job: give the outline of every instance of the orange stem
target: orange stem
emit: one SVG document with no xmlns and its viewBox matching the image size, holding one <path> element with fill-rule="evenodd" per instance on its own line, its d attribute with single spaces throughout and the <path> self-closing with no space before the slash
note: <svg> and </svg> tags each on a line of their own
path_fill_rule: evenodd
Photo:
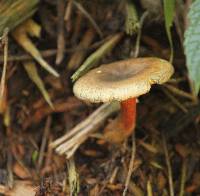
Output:
<svg viewBox="0 0 200 196">
<path fill-rule="evenodd" d="M 127 136 L 131 135 L 131 134 L 134 130 L 136 122 L 136 98 L 131 98 L 127 100 L 121 102 L 121 118 L 124 129 L 124 134 Z"/>
</svg>

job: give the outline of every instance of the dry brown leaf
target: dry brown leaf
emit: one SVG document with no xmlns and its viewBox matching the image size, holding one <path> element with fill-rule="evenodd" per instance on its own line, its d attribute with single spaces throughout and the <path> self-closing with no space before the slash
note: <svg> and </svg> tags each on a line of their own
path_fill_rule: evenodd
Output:
<svg viewBox="0 0 200 196">
<path fill-rule="evenodd" d="M 98 184 L 96 184 L 89 192 L 89 196 L 97 196 L 99 192 L 99 188 L 100 189 Z"/>
<path fill-rule="evenodd" d="M 29 77 L 32 81 L 33 82 L 35 83 L 37 87 L 40 91 L 46 101 L 53 110 L 53 107 L 54 109 L 53 104 L 47 90 L 46 89 L 42 79 L 40 77 L 38 73 L 37 68 L 34 62 L 32 61 L 28 61 L 23 63 L 25 69 Z"/>
<path fill-rule="evenodd" d="M 29 181 L 16 181 L 13 189 L 8 191 L 9 192 L 5 193 L 5 195 L 10 196 L 35 196 L 37 188 L 33 186 L 31 182 Z"/>
<path fill-rule="evenodd" d="M 22 179 L 26 179 L 31 177 L 30 173 L 23 167 L 18 163 L 16 162 L 13 166 L 13 171 L 15 174 L 16 175 Z"/>
<path fill-rule="evenodd" d="M 58 113 L 65 112 L 69 111 L 74 110 L 79 107 L 83 104 L 82 102 L 78 100 L 73 97 L 70 97 L 66 100 L 59 100 L 55 101 L 54 106 L 54 110 L 52 109 L 47 105 L 43 105 L 39 108 L 37 108 L 37 109 L 31 117 L 25 121 L 23 125 L 23 129 L 25 129 L 29 127 L 32 123 L 38 123 L 45 117 L 53 113 Z"/>
<path fill-rule="evenodd" d="M 106 187 L 111 190 L 114 191 L 118 190 L 122 190 L 123 189 L 123 185 L 121 184 L 107 184 L 107 186 Z"/>
<path fill-rule="evenodd" d="M 31 54 L 38 63 L 45 69 L 54 76 L 59 77 L 59 75 L 54 68 L 53 68 L 45 61 L 41 55 L 41 54 L 30 39 L 28 35 L 39 37 L 41 27 L 37 23 L 32 20 L 29 19 L 17 27 L 12 33 L 13 38 L 15 39 L 17 43 L 23 47 L 27 52 Z"/>
<path fill-rule="evenodd" d="M 159 172 L 157 178 L 157 186 L 159 191 L 162 191 L 166 185 L 167 181 L 167 180 L 161 172 Z"/>
<path fill-rule="evenodd" d="M 103 138 L 110 143 L 120 143 L 124 141 L 127 137 L 124 133 L 124 128 L 120 120 L 119 119 L 120 117 L 119 116 L 113 120 L 111 120 L 109 124 L 105 127 L 104 131 Z"/>
<path fill-rule="evenodd" d="M 180 144 L 176 144 L 175 148 L 177 152 L 182 158 L 186 158 L 190 152 L 190 150 L 184 145 Z"/>
</svg>

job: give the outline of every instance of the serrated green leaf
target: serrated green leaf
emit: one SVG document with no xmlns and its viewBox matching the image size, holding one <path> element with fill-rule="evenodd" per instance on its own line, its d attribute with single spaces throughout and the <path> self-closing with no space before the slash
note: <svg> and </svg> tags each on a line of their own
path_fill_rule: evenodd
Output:
<svg viewBox="0 0 200 196">
<path fill-rule="evenodd" d="M 171 53 L 170 58 L 170 62 L 172 62 L 173 58 L 173 43 L 172 39 L 171 32 L 170 30 L 173 22 L 174 11 L 175 5 L 175 0 L 164 0 L 164 12 L 165 22 L 165 26 L 168 38 L 170 45 Z"/>
<path fill-rule="evenodd" d="M 192 81 L 194 84 L 195 91 L 196 95 L 198 94 L 200 87 L 200 0 L 197 0 L 192 3 L 188 16 L 190 22 L 188 28 L 185 32 L 184 37 L 184 46 L 187 64 L 187 67 L 189 72 L 189 76 Z"/>
<path fill-rule="evenodd" d="M 52 103 L 49 95 L 46 89 L 45 88 L 44 84 L 39 75 L 37 71 L 37 69 L 34 62 L 28 61 L 23 64 L 26 71 L 29 77 L 36 85 L 42 94 L 44 98 L 51 108 L 53 108 L 53 103 Z"/>
</svg>

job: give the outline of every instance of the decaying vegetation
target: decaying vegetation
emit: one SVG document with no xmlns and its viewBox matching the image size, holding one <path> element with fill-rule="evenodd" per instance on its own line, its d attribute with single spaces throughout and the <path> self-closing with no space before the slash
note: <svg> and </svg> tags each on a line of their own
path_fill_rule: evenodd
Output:
<svg viewBox="0 0 200 196">
<path fill-rule="evenodd" d="M 189 26 L 188 13 L 192 1 L 177 1 L 176 5 L 172 0 L 157 1 L 153 0 L 122 1 L 118 0 L 59 0 L 55 1 L 45 0 L 1 0 L 0 5 L 0 62 L 1 66 L 0 105 L 0 193 L 4 195 L 88 195 L 92 196 L 103 195 L 134 195 L 139 196 L 150 195 L 200 195 L 200 123 L 200 105 L 198 101 L 198 78 L 192 70 L 190 55 L 188 51 L 190 41 L 189 30 L 184 43 L 184 33 Z M 164 86 L 154 86 L 149 94 L 140 97 L 137 104 L 138 110 L 137 124 L 133 135 L 121 144 L 113 144 L 104 139 L 104 128 L 113 122 L 119 111 L 119 103 L 92 104 L 83 102 L 75 97 L 72 91 L 73 83 L 89 70 L 101 64 L 134 57 L 148 57 L 151 56 L 158 57 L 171 61 L 175 70 L 173 77 Z M 187 63 L 184 53 L 184 45 L 187 53 Z M 189 74 L 185 66 L 189 66 Z M 190 12 L 190 18 L 194 17 Z M 195 6 L 198 7 L 197 0 Z"/>
</svg>

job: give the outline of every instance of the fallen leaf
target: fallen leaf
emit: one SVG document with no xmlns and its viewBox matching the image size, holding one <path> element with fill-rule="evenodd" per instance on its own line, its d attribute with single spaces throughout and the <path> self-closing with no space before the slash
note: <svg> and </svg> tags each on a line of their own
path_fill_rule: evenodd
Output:
<svg viewBox="0 0 200 196">
<path fill-rule="evenodd" d="M 15 181 L 15 184 L 13 189 L 8 191 L 9 192 L 5 193 L 5 195 L 10 196 L 35 196 L 36 192 L 36 190 L 37 188 L 33 186 L 31 182 L 29 181 Z"/>
<path fill-rule="evenodd" d="M 22 179 L 26 179 L 31 177 L 31 176 L 28 170 L 20 165 L 20 164 L 16 162 L 13 166 L 13 171 L 15 174 L 16 175 Z"/>
<path fill-rule="evenodd" d="M 23 64 L 26 71 L 29 77 L 32 81 L 33 82 L 34 82 L 42 94 L 44 98 L 51 108 L 55 108 L 53 106 L 53 104 L 49 95 L 42 80 L 39 75 L 36 67 L 34 62 L 32 61 L 27 61 L 29 62 L 24 62 Z"/>
</svg>

